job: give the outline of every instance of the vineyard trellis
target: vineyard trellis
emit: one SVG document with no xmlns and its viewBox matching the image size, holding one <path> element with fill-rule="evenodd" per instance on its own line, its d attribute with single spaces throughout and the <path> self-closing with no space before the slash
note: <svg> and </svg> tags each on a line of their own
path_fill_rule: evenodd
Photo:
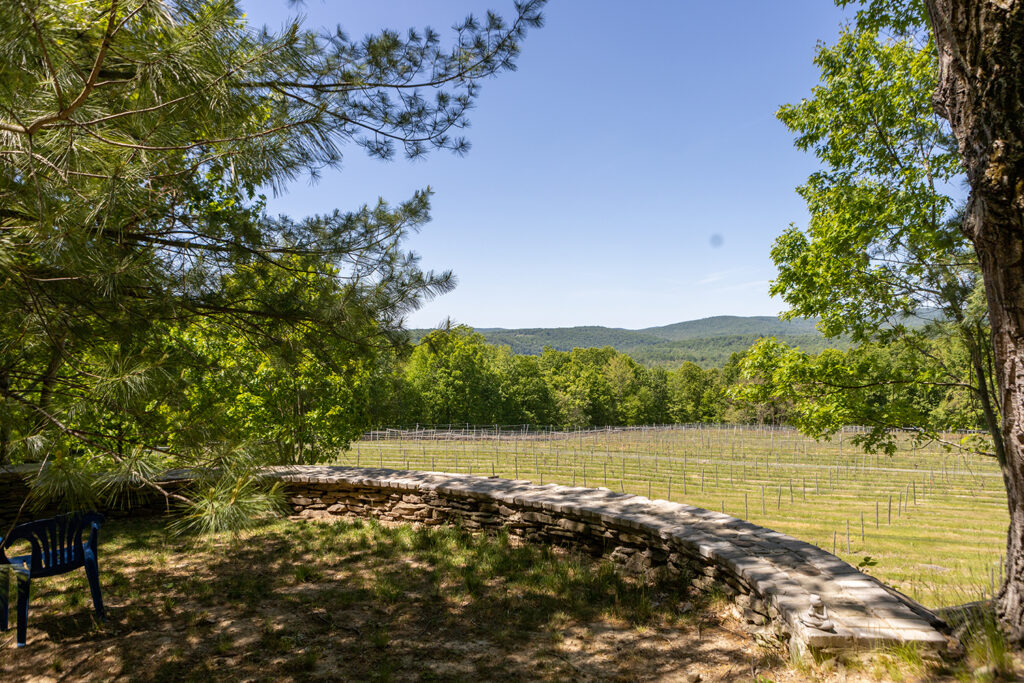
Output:
<svg viewBox="0 0 1024 683">
<path fill-rule="evenodd" d="M 344 464 L 455 472 L 528 479 L 540 483 L 593 486 L 716 509 L 803 538 L 873 572 L 928 605 L 952 604 L 989 595 L 998 588 L 995 571 L 1002 561 L 1007 520 L 1003 480 L 995 460 L 962 451 L 952 451 L 940 441 L 917 445 L 910 432 L 897 435 L 901 447 L 895 455 L 867 454 L 851 445 L 851 438 L 866 429 L 846 426 L 830 441 L 817 441 L 789 427 L 691 424 L 565 430 L 524 425 L 432 425 L 370 431 L 338 460 Z M 940 440 L 954 443 L 969 434 L 949 431 Z M 865 518 L 874 512 L 874 529 L 866 529 Z M 860 520 L 860 537 L 851 531 Z"/>
</svg>

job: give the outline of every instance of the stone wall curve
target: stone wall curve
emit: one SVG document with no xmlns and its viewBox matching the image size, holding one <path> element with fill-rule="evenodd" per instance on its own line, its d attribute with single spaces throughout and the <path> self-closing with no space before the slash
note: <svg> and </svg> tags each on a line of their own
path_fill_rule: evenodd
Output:
<svg viewBox="0 0 1024 683">
<path fill-rule="evenodd" d="M 799 652 L 807 648 L 839 649 L 911 642 L 934 650 L 948 645 L 941 620 L 922 606 L 817 546 L 725 514 L 692 506 L 596 488 L 574 487 L 469 475 L 340 466 L 301 466 L 274 469 L 266 475 L 283 482 L 293 513 L 306 517 L 352 515 L 426 524 L 457 523 L 470 529 L 489 530 L 504 529 L 530 540 L 571 545 L 595 555 L 604 555 L 637 571 L 688 572 L 702 582 L 718 581 L 735 600 L 746 620 L 757 624 L 769 622 L 790 638 L 791 646 Z M 814 594 L 820 596 L 833 628 L 818 629 L 806 617 Z"/>
</svg>

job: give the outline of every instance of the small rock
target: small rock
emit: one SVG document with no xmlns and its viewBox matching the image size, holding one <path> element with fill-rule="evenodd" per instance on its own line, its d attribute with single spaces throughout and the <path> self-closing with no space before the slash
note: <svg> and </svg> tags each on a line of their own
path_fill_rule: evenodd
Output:
<svg viewBox="0 0 1024 683">
<path fill-rule="evenodd" d="M 972 677 L 976 679 L 992 680 L 996 677 L 997 671 L 995 667 L 990 665 L 975 668 L 972 672 Z"/>
<path fill-rule="evenodd" d="M 695 672 L 691 672 L 684 675 L 683 680 L 687 683 L 699 683 L 702 679 L 701 674 Z"/>
<path fill-rule="evenodd" d="M 742 612 L 744 621 L 760 626 L 765 624 L 767 620 L 765 616 L 750 609 L 744 609 Z"/>
</svg>

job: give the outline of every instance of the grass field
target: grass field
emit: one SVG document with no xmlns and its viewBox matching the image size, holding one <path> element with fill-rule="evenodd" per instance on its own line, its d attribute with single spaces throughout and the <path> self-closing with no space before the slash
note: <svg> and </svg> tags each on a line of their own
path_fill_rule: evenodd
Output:
<svg viewBox="0 0 1024 683">
<path fill-rule="evenodd" d="M 537 433 L 527 429 L 392 430 L 368 434 L 338 460 L 343 464 L 457 472 L 525 479 L 540 483 L 597 486 L 719 510 L 810 542 L 835 553 L 930 607 L 953 605 L 990 596 L 1000 581 L 1008 517 L 1001 474 L 993 459 L 945 451 L 938 443 L 919 449 L 909 442 L 894 456 L 867 455 L 851 444 L 852 431 L 848 429 L 829 442 L 817 442 L 789 429 L 702 425 Z"/>
</svg>

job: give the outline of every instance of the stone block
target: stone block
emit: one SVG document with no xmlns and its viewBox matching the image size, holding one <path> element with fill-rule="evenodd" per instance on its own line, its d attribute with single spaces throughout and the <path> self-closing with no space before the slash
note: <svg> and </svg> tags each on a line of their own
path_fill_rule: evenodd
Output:
<svg viewBox="0 0 1024 683">
<path fill-rule="evenodd" d="M 528 512 L 522 512 L 522 519 L 529 522 L 541 523 L 546 524 L 550 524 L 553 522 L 553 518 L 547 514 L 539 512 Z"/>
</svg>

